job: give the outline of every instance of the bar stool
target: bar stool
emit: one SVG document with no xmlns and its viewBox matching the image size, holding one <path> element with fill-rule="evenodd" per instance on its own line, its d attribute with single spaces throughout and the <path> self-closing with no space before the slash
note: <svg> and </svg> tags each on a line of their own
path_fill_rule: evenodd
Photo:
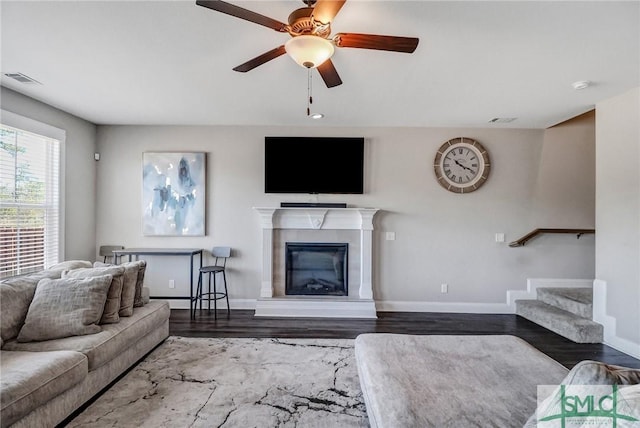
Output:
<svg viewBox="0 0 640 428">
<path fill-rule="evenodd" d="M 104 245 L 99 247 L 99 255 L 103 257 L 103 263 L 107 263 L 108 258 L 114 258 L 114 265 L 116 262 L 112 252 L 115 250 L 121 250 L 125 248 L 124 246 L 118 245 Z"/>
<path fill-rule="evenodd" d="M 198 283 L 196 293 L 196 300 L 194 310 L 197 306 L 198 300 L 200 301 L 200 311 L 202 311 L 202 301 L 205 300 L 208 302 L 208 310 L 210 313 L 212 299 L 214 303 L 214 319 L 217 319 L 217 300 L 226 299 L 227 307 L 227 318 L 230 318 L 230 310 L 228 296 L 226 274 L 226 263 L 228 258 L 231 257 L 231 247 L 212 247 L 211 254 L 215 259 L 213 265 L 204 266 L 199 269 Z M 224 292 L 218 292 L 216 286 L 216 276 L 221 273 L 224 284 Z M 208 292 L 204 293 L 203 274 L 209 274 L 208 288 Z M 213 293 L 211 290 L 211 282 L 213 276 Z"/>
</svg>

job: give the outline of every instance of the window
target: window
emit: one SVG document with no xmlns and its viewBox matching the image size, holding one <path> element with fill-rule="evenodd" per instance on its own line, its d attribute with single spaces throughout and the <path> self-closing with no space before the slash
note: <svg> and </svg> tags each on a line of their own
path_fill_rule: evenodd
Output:
<svg viewBox="0 0 640 428">
<path fill-rule="evenodd" d="M 62 227 L 60 171 L 61 145 L 64 139 L 64 132 L 13 114 L 3 111 L 0 129 L 0 278 L 24 274 L 46 268 L 60 260 L 62 252 L 61 231 Z M 62 140 L 49 135 L 62 132 Z M 8 125 L 9 123 L 27 125 L 20 128 Z M 29 132 L 35 128 L 42 133 Z M 46 132 L 50 128 L 55 132 Z"/>
</svg>

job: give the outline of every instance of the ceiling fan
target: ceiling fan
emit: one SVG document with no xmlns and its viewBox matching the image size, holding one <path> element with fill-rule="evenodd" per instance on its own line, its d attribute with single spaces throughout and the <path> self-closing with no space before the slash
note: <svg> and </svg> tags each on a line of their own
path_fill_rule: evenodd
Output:
<svg viewBox="0 0 640 428">
<path fill-rule="evenodd" d="M 331 23 L 347 0 L 303 0 L 306 6 L 295 10 L 288 16 L 288 24 L 220 0 L 197 0 L 196 4 L 207 8 L 261 25 L 283 33 L 288 33 L 292 38 L 282 45 L 233 68 L 237 72 L 246 72 L 287 53 L 299 64 L 308 69 L 317 68 L 327 87 L 331 88 L 340 85 L 342 81 L 331 60 L 335 47 L 342 48 L 346 47 L 410 53 L 414 52 L 419 42 L 417 38 L 355 33 L 338 33 L 331 37 Z"/>
</svg>

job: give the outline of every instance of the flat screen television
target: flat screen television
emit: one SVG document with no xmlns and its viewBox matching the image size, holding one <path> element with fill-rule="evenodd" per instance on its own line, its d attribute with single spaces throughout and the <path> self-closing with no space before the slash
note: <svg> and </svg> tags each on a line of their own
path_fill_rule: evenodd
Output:
<svg viewBox="0 0 640 428">
<path fill-rule="evenodd" d="M 274 137 L 266 136 L 265 141 L 265 193 L 350 194 L 364 194 L 364 137 Z"/>
</svg>

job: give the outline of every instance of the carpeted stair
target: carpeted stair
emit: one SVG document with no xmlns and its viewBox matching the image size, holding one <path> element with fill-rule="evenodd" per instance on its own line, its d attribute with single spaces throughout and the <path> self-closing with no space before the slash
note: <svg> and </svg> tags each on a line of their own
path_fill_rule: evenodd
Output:
<svg viewBox="0 0 640 428">
<path fill-rule="evenodd" d="M 516 314 L 521 316 L 573 341 L 579 343 L 603 343 L 603 325 L 592 321 L 593 292 L 591 288 L 571 288 L 549 287 L 547 288 L 537 288 L 537 300 L 516 300 Z"/>
</svg>

